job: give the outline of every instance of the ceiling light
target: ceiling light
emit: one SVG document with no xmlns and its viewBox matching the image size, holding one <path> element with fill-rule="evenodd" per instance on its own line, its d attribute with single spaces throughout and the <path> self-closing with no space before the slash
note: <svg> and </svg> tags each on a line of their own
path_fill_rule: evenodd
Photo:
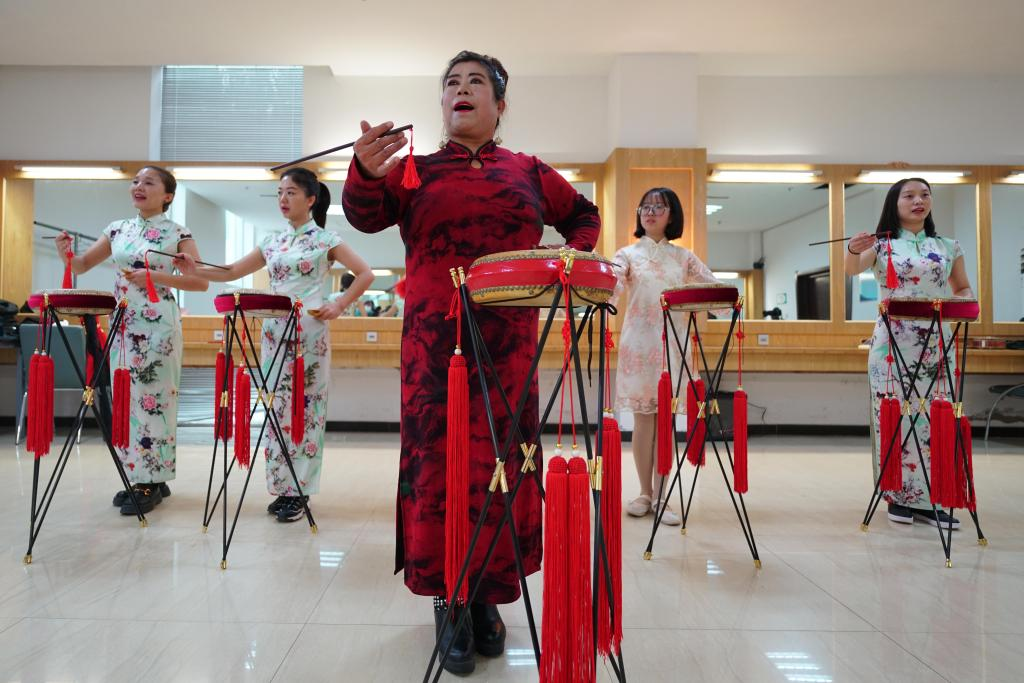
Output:
<svg viewBox="0 0 1024 683">
<path fill-rule="evenodd" d="M 789 184 L 814 182 L 819 181 L 822 171 L 804 170 L 739 170 L 721 169 L 713 172 L 708 180 L 715 182 L 752 183 L 785 183 Z"/>
<path fill-rule="evenodd" d="M 343 206 L 340 204 L 330 204 L 327 210 L 327 215 L 343 215 L 344 213 Z"/>
<path fill-rule="evenodd" d="M 568 181 L 572 181 L 577 180 L 580 173 L 581 169 L 577 168 L 561 168 L 559 169 L 555 169 L 560 175 Z"/>
<path fill-rule="evenodd" d="M 246 180 L 250 181 L 267 180 L 275 180 L 276 176 L 265 168 L 240 166 L 232 167 L 181 167 L 171 168 L 172 172 L 178 180 Z"/>
<path fill-rule="evenodd" d="M 857 178 L 857 183 L 893 184 L 903 179 L 911 177 L 918 177 L 923 178 L 931 184 L 945 184 L 961 182 L 969 173 L 964 171 L 904 169 L 906 170 L 863 170 Z"/>
<path fill-rule="evenodd" d="M 392 276 L 395 274 L 393 270 L 387 269 L 372 269 L 372 274 L 375 276 L 379 276 L 383 277 Z"/>
<path fill-rule="evenodd" d="M 712 274 L 715 279 L 720 280 L 738 279 L 740 277 L 738 272 L 730 271 L 716 271 L 712 273 Z"/>
<path fill-rule="evenodd" d="M 706 204 L 706 215 L 711 215 L 721 210 L 723 207 L 722 205 L 714 204 Z"/>
<path fill-rule="evenodd" d="M 14 169 L 21 171 L 23 178 L 42 179 L 125 179 L 125 175 L 120 167 L 64 166 L 21 166 Z"/>
<path fill-rule="evenodd" d="M 1004 179 L 1007 183 L 1024 184 L 1024 171 L 1020 170 L 1014 171 Z"/>
<path fill-rule="evenodd" d="M 320 180 L 324 182 L 331 181 L 345 181 L 347 177 L 347 170 L 336 170 L 323 173 L 320 176 Z"/>
</svg>

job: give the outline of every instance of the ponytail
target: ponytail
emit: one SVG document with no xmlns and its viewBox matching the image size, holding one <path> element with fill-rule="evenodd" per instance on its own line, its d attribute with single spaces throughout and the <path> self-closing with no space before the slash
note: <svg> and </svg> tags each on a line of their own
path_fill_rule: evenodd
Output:
<svg viewBox="0 0 1024 683">
<path fill-rule="evenodd" d="M 324 183 L 320 182 L 316 196 L 316 200 L 311 210 L 312 216 L 315 223 L 322 228 L 326 227 L 327 213 L 331 199 L 330 193 L 328 188 Z"/>
</svg>

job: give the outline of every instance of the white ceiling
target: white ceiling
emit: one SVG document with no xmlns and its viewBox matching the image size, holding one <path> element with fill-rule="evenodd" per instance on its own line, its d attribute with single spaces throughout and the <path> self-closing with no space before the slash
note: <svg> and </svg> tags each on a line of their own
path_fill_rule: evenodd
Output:
<svg viewBox="0 0 1024 683">
<path fill-rule="evenodd" d="M 293 3 L 262 0 L 183 0 L 143 3 L 120 0 L 0 0 L 0 65 L 296 64 L 329 66 L 339 75 L 436 75 L 448 58 L 463 47 L 499 55 L 513 75 L 604 74 L 617 54 L 686 52 L 699 55 L 701 73 L 746 75 L 801 74 L 1024 74 L 1024 3 L 1019 0 L 863 0 L 853 4 L 826 0 L 675 0 L 503 0 L 452 1 L 308 0 Z"/>
<path fill-rule="evenodd" d="M 825 208 L 822 220 L 826 240 L 828 221 L 828 188 L 818 189 L 819 184 L 797 184 L 791 185 L 775 184 L 732 183 L 709 182 L 707 186 L 707 203 L 722 206 L 722 209 L 707 217 L 708 230 L 712 233 L 731 232 L 761 232 L 784 224 Z"/>
</svg>

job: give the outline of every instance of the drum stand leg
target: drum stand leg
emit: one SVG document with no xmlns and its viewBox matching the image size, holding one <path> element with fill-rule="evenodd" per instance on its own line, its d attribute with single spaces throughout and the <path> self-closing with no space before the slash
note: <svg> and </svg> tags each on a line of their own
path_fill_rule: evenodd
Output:
<svg viewBox="0 0 1024 683">
<path fill-rule="evenodd" d="M 87 408 L 91 408 L 119 476 L 131 499 L 135 503 L 135 496 L 122 464 L 111 444 L 110 437 L 93 399 L 93 392 L 85 387 L 95 387 L 96 380 L 105 369 L 114 335 L 108 337 L 101 361 L 95 369 L 93 378 L 86 378 L 83 369 L 79 367 L 69 341 L 58 320 L 56 311 L 51 308 L 43 312 L 43 334 L 50 334 L 47 349 L 53 343 L 50 326 L 56 329 L 67 352 L 69 358 L 83 386 L 83 397 L 74 420 L 43 492 L 39 494 L 38 490 L 40 479 L 40 457 L 34 458 L 29 543 L 24 559 L 25 564 L 31 564 L 33 557 L 33 549 L 45 518 L 71 455 L 76 436 L 81 428 Z M 117 307 L 111 321 L 111 329 L 116 329 L 123 316 L 123 308 Z M 137 517 L 142 527 L 146 526 L 146 519 L 136 503 Z"/>
</svg>

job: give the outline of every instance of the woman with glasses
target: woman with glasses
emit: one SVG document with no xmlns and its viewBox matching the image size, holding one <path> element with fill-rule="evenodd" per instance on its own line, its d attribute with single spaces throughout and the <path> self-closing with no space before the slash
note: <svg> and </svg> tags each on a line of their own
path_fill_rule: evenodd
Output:
<svg viewBox="0 0 1024 683">
<path fill-rule="evenodd" d="M 616 386 L 616 408 L 632 412 L 634 417 L 632 443 L 634 459 L 640 483 L 640 495 L 626 505 L 626 510 L 631 516 L 642 517 L 665 506 L 661 521 L 665 525 L 680 525 L 680 518 L 667 504 L 667 498 L 660 500 L 654 498 L 662 488 L 662 478 L 655 473 L 657 386 L 663 366 L 661 293 L 665 289 L 693 283 L 717 283 L 712 273 L 690 250 L 669 242 L 683 235 L 684 217 L 678 197 L 672 189 L 661 187 L 649 190 L 643 197 L 637 210 L 635 236 L 640 240 L 619 250 L 614 257 L 618 279 L 614 302 L 626 285 L 631 290 L 620 337 Z M 679 371 L 673 366 L 673 374 Z"/>
</svg>

